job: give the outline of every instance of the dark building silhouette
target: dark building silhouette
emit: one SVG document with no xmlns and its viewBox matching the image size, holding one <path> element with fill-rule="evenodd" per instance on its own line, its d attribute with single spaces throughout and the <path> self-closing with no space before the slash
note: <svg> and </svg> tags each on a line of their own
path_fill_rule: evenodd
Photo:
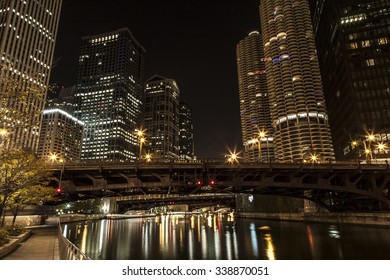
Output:
<svg viewBox="0 0 390 280">
<path fill-rule="evenodd" d="M 312 0 L 310 4 L 318 54 L 334 145 L 337 159 L 351 159 L 364 158 L 368 160 L 387 157 L 390 128 L 390 0 Z"/>
<path fill-rule="evenodd" d="M 192 117 L 192 111 L 188 104 L 184 102 L 180 102 L 179 117 L 179 154 L 180 158 L 190 160 L 194 159 L 195 156 L 194 151 L 194 137 Z"/>
<path fill-rule="evenodd" d="M 150 153 L 153 159 L 179 159 L 179 113 L 180 91 L 175 80 L 156 75 L 148 79 L 145 85 L 145 95 L 144 118 L 144 126 L 146 137 L 146 141 L 145 150 Z"/>
</svg>

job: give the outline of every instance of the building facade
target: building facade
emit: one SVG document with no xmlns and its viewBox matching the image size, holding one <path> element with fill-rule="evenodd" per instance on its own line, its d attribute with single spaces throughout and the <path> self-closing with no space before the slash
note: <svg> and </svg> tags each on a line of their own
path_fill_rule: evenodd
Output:
<svg viewBox="0 0 390 280">
<path fill-rule="evenodd" d="M 139 128 L 142 110 L 143 79 L 145 50 L 136 40 L 128 29 L 124 28 L 111 32 L 82 38 L 75 98 L 75 116 L 85 123 L 81 156 L 81 160 L 134 161 L 138 156 L 138 149 L 139 145 L 137 135 L 133 132 Z"/>
<path fill-rule="evenodd" d="M 37 0 L 33 1 L 11 0 L 2 0 L 0 4 L 0 54 L 1 58 L 0 95 L 0 127 L 8 137 L 1 145 L 10 148 L 23 148 L 36 152 L 38 144 L 40 128 L 48 86 L 61 8 L 62 0 Z"/>
<path fill-rule="evenodd" d="M 389 152 L 388 148 L 390 136 L 390 0 L 385 0 L 318 0 L 310 2 L 311 9 L 319 60 L 335 149 L 336 158 L 341 160 L 387 158 Z"/>
<path fill-rule="evenodd" d="M 268 94 L 265 65 L 263 46 L 261 36 L 258 31 L 253 31 L 237 45 L 236 51 L 238 75 L 238 80 L 240 103 L 240 114 L 242 134 L 242 139 L 245 150 L 244 155 L 244 159 L 248 161 L 268 161 L 274 159 L 273 139 L 274 129 L 272 126 Z"/>
<path fill-rule="evenodd" d="M 145 147 L 146 151 L 150 153 L 154 159 L 179 159 L 179 109 L 180 91 L 175 80 L 166 78 L 161 76 L 156 75 L 147 80 L 145 87 L 144 125 L 146 133 L 147 148 Z"/>
<path fill-rule="evenodd" d="M 195 158 L 194 147 L 194 135 L 192 117 L 192 111 L 188 104 L 184 102 L 180 102 L 179 117 L 179 147 L 180 147 L 179 151 L 179 155 L 181 159 L 192 160 Z"/>
<path fill-rule="evenodd" d="M 38 157 L 44 160 L 50 160 L 53 155 L 66 162 L 76 162 L 80 160 L 81 146 L 84 124 L 83 122 L 77 119 L 65 111 L 57 108 L 58 109 L 44 109 L 42 125 L 37 153 Z"/>
<path fill-rule="evenodd" d="M 334 158 L 334 154 L 328 119 L 317 56 L 308 0 L 261 0 L 260 8 L 261 29 L 265 55 L 265 66 L 272 123 L 274 128 L 275 159 L 280 162 L 303 161 L 326 161 Z"/>
<path fill-rule="evenodd" d="M 57 97 L 52 98 L 48 98 L 47 101 L 46 108 L 58 108 L 72 115 L 74 114 L 75 104 L 75 99 L 76 85 L 69 87 L 62 87 Z"/>
</svg>

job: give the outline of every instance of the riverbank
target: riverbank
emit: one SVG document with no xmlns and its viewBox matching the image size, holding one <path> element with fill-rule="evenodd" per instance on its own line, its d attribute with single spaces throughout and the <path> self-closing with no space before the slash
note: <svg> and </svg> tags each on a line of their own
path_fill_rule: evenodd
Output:
<svg viewBox="0 0 390 280">
<path fill-rule="evenodd" d="M 345 224 L 355 225 L 378 226 L 383 226 L 390 227 L 390 213 L 270 213 L 248 212 L 241 212 L 236 214 L 237 217 L 242 218 L 262 219 L 267 220 L 291 221 L 298 222 L 326 223 Z"/>
</svg>

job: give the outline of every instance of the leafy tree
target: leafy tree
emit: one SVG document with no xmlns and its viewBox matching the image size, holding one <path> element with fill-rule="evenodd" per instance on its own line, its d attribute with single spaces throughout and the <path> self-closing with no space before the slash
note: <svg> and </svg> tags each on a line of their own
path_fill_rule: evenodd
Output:
<svg viewBox="0 0 390 280">
<path fill-rule="evenodd" d="M 10 64 L 2 63 L 0 66 L 0 148 L 17 147 L 15 136 L 21 133 L 38 133 L 41 119 L 41 115 L 48 90 L 53 90 L 55 86 L 47 86 L 47 78 L 38 73 L 32 77 L 28 77 L 20 73 Z M 13 141 L 9 141 L 12 137 Z"/>
<path fill-rule="evenodd" d="M 30 187 L 23 188 L 14 192 L 10 195 L 6 205 L 12 212 L 13 216 L 12 224 L 15 224 L 16 218 L 20 211 L 24 209 L 27 205 L 41 205 L 46 202 L 55 201 L 55 191 L 53 188 L 42 186 L 32 186 Z"/>
<path fill-rule="evenodd" d="M 20 190 L 33 187 L 34 186 L 42 186 L 50 175 L 49 169 L 48 169 L 43 161 L 37 158 L 32 154 L 20 149 L 13 149 L 9 150 L 0 151 L 0 217 L 4 217 L 0 226 L 4 226 L 4 220 L 5 208 L 11 196 Z"/>
</svg>

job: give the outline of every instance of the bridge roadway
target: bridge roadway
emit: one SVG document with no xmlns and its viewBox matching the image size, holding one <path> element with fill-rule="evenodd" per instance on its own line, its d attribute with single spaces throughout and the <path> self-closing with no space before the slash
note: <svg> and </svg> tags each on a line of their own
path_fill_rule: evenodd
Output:
<svg viewBox="0 0 390 280">
<path fill-rule="evenodd" d="M 332 211 L 367 211 L 390 210 L 390 169 L 388 163 L 365 164 L 358 162 L 333 162 L 309 164 L 305 163 L 282 163 L 242 162 L 235 164 L 228 164 L 222 161 L 212 160 L 198 160 L 194 161 L 115 163 L 68 163 L 64 165 L 56 164 L 52 165 L 54 176 L 52 186 L 60 185 L 63 193 L 63 199 L 79 199 L 89 197 L 120 196 L 158 194 L 179 194 L 183 196 L 188 195 L 206 193 L 249 194 L 267 194 L 288 196 L 309 199 Z"/>
</svg>

